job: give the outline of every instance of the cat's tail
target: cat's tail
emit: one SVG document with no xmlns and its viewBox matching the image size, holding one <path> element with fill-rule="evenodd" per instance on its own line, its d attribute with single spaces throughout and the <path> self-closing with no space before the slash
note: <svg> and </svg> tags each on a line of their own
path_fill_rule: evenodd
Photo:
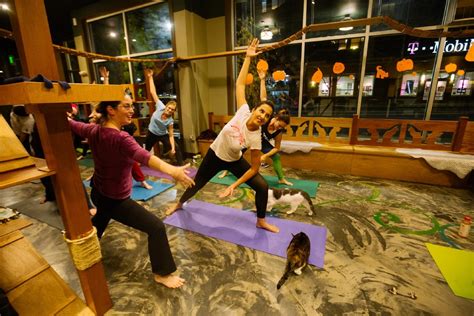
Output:
<svg viewBox="0 0 474 316">
<path fill-rule="evenodd" d="M 285 283 L 289 276 L 291 271 L 290 266 L 289 264 L 288 264 L 284 274 L 283 275 L 279 281 L 277 285 L 277 289 L 280 289 L 283 284 Z"/>
</svg>

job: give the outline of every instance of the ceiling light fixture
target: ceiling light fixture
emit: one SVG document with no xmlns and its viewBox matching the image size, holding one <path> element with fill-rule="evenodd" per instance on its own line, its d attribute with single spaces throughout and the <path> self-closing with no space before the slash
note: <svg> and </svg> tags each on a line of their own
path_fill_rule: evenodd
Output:
<svg viewBox="0 0 474 316">
<path fill-rule="evenodd" d="M 273 36 L 273 34 L 271 30 L 270 30 L 268 26 L 265 26 L 263 30 L 261 31 L 260 36 L 261 40 L 271 40 Z"/>
<path fill-rule="evenodd" d="M 353 26 L 347 26 L 345 27 L 340 27 L 339 30 L 342 31 L 349 31 L 353 29 Z M 353 20 L 352 19 L 350 16 L 350 14 L 346 14 L 342 21 L 344 22 L 349 21 Z"/>
</svg>

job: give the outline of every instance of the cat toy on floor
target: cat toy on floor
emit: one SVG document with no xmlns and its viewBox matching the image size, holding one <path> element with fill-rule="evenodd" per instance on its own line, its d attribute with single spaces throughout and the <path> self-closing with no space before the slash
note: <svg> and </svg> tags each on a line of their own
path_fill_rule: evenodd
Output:
<svg viewBox="0 0 474 316">
<path fill-rule="evenodd" d="M 287 259 L 285 271 L 283 275 L 276 286 L 279 290 L 288 278 L 291 272 L 293 272 L 298 275 L 302 274 L 302 269 L 308 264 L 308 260 L 310 255 L 310 240 L 304 232 L 301 232 L 295 235 L 294 234 L 287 249 Z"/>
</svg>

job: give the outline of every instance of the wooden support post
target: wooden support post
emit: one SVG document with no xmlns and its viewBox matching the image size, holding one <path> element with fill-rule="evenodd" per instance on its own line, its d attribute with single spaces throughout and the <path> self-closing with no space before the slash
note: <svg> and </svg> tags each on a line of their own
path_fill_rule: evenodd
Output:
<svg viewBox="0 0 474 316">
<path fill-rule="evenodd" d="M 68 239 L 77 239 L 88 234 L 92 229 L 79 171 L 72 143 L 71 133 L 65 111 L 70 109 L 70 104 L 31 104 L 26 107 L 34 115 L 42 143 L 48 167 L 56 171 L 53 181 L 58 205 Z M 58 80 L 59 76 L 43 0 L 11 0 L 12 8 L 11 20 L 16 43 L 20 56 L 24 75 L 30 77 L 41 74 L 52 80 Z M 87 270 L 78 272 L 85 298 L 88 305 L 96 314 L 102 315 L 111 308 L 112 304 L 109 294 L 102 262 L 98 262 Z"/>
<path fill-rule="evenodd" d="M 353 116 L 351 128 L 350 137 L 350 145 L 355 145 L 357 142 L 358 136 L 358 132 L 359 118 L 358 114 L 354 114 Z"/>
<path fill-rule="evenodd" d="M 456 151 L 459 152 L 462 146 L 464 135 L 467 125 L 469 118 L 465 116 L 461 116 L 458 121 L 456 131 L 453 137 L 452 147 L 452 151 Z"/>
<path fill-rule="evenodd" d="M 209 128 L 212 132 L 214 127 L 213 124 L 213 117 L 214 113 L 212 112 L 208 112 L 208 118 Z"/>
</svg>

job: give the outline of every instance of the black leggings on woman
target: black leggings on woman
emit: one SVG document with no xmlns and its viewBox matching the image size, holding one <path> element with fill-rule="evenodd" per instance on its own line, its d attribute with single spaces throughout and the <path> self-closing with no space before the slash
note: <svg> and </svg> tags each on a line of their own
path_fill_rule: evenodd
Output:
<svg viewBox="0 0 474 316">
<path fill-rule="evenodd" d="M 97 190 L 93 188 L 91 194 L 92 200 L 97 208 L 97 213 L 92 219 L 92 223 L 96 228 L 99 239 L 105 230 L 110 220 L 113 219 L 123 224 L 141 231 L 148 234 L 148 249 L 153 273 L 164 276 L 176 271 L 176 267 L 169 245 L 164 224 L 160 219 L 148 211 L 143 207 L 129 198 L 121 200 L 112 199 L 102 195 Z"/>
<path fill-rule="evenodd" d="M 163 145 L 163 149 L 164 153 L 165 153 L 171 150 L 171 143 L 168 134 L 159 136 L 152 133 L 152 132 L 148 131 L 145 141 L 145 150 L 150 151 L 154 145 L 158 142 L 161 142 Z M 184 164 L 183 157 L 181 150 L 177 141 L 175 139 L 175 157 L 177 161 L 178 165 L 182 166 Z"/>
<path fill-rule="evenodd" d="M 238 160 L 234 162 L 227 162 L 218 158 L 213 150 L 210 147 L 200 166 L 194 180 L 196 184 L 192 187 L 187 189 L 180 199 L 180 203 L 184 203 L 197 193 L 214 175 L 223 170 L 228 170 L 234 174 L 238 179 L 252 166 L 242 157 Z M 255 202 L 257 210 L 257 218 L 265 218 L 268 196 L 268 185 L 264 178 L 258 173 L 246 182 L 256 193 L 255 196 Z"/>
</svg>

